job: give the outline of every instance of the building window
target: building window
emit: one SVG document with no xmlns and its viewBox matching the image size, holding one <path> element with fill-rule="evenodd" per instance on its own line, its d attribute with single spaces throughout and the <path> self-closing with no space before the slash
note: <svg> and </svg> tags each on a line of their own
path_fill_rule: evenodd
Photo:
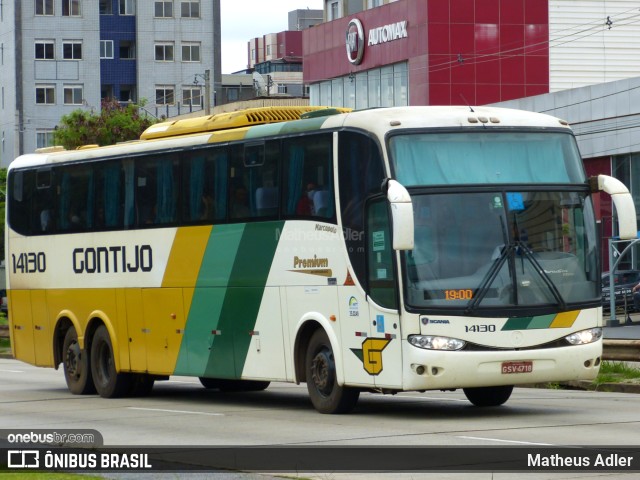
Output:
<svg viewBox="0 0 640 480">
<path fill-rule="evenodd" d="M 369 8 L 373 8 L 381 6 L 383 4 L 382 0 L 368 0 L 367 3 L 367 7 Z"/>
<path fill-rule="evenodd" d="M 119 46 L 119 58 L 121 59 L 132 60 L 136 58 L 135 50 L 136 52 L 135 41 L 120 41 Z"/>
<path fill-rule="evenodd" d="M 36 148 L 44 148 L 48 147 L 53 146 L 54 142 L 54 134 L 53 130 L 36 130 Z"/>
<path fill-rule="evenodd" d="M 182 43 L 182 62 L 200 62 L 200 43 Z"/>
<path fill-rule="evenodd" d="M 169 42 L 165 43 L 155 43 L 155 60 L 162 62 L 172 62 L 174 59 L 174 44 Z"/>
<path fill-rule="evenodd" d="M 37 40 L 35 43 L 35 59 L 40 60 L 51 60 L 55 59 L 55 44 L 53 40 Z"/>
<path fill-rule="evenodd" d="M 121 84 L 120 86 L 119 101 L 124 102 L 136 102 L 137 100 L 136 87 L 133 85 Z"/>
<path fill-rule="evenodd" d="M 112 4 L 112 0 L 99 0 L 99 14 L 104 15 L 109 15 L 113 14 Z"/>
<path fill-rule="evenodd" d="M 114 59 L 114 44 L 113 40 L 100 40 L 100 59 Z"/>
<path fill-rule="evenodd" d="M 82 59 L 82 41 L 63 41 L 63 59 L 72 60 L 78 60 Z"/>
<path fill-rule="evenodd" d="M 277 89 L 277 93 L 280 94 L 286 94 L 288 90 L 287 85 L 279 84 L 278 83 Z"/>
<path fill-rule="evenodd" d="M 228 88 L 227 93 L 227 100 L 230 101 L 237 101 L 239 98 L 239 89 L 237 88 Z"/>
<path fill-rule="evenodd" d="M 101 87 L 101 99 L 113 99 L 114 97 L 114 86 L 109 84 L 102 84 Z"/>
<path fill-rule="evenodd" d="M 80 0 L 62 0 L 62 16 L 80 16 L 81 14 Z"/>
<path fill-rule="evenodd" d="M 83 86 L 64 86 L 64 105 L 83 105 Z"/>
<path fill-rule="evenodd" d="M 175 90 L 174 86 L 164 85 L 156 85 L 156 105 L 173 105 L 175 102 Z"/>
<path fill-rule="evenodd" d="M 192 0 L 190 1 L 181 1 L 181 17 L 197 18 L 201 17 L 200 16 L 200 0 Z"/>
<path fill-rule="evenodd" d="M 41 105 L 55 105 L 55 85 L 36 85 L 36 104 Z"/>
<path fill-rule="evenodd" d="M 161 1 L 155 1 L 155 11 L 154 16 L 157 18 L 169 18 L 173 17 L 173 1 L 171 0 L 168 1 L 165 0 Z"/>
<path fill-rule="evenodd" d="M 329 4 L 327 11 L 327 15 L 328 15 L 327 21 L 331 21 L 340 18 L 340 13 L 339 2 L 337 1 L 330 1 Z"/>
<path fill-rule="evenodd" d="M 119 0 L 119 14 L 122 15 L 135 15 L 136 5 L 136 1 L 134 0 Z"/>
<path fill-rule="evenodd" d="M 195 106 L 202 107 L 202 91 L 200 87 L 183 87 L 182 93 L 183 105 L 190 106 Z"/>
<path fill-rule="evenodd" d="M 46 15 L 50 16 L 54 15 L 54 0 L 35 0 L 35 15 Z"/>
</svg>

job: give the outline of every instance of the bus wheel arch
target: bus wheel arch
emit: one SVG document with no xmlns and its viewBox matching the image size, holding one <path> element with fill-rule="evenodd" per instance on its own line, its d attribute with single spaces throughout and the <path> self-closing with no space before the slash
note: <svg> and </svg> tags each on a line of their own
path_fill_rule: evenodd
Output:
<svg viewBox="0 0 640 480">
<path fill-rule="evenodd" d="M 355 406 L 359 398 L 360 390 L 340 384 L 338 377 L 338 364 L 333 346 L 325 329 L 319 328 L 314 331 L 305 350 L 305 375 L 308 393 L 314 408 L 319 412 L 325 414 L 338 414 L 350 412 Z"/>
<path fill-rule="evenodd" d="M 301 383 L 306 381 L 305 360 L 310 340 L 316 330 L 323 328 L 321 324 L 314 320 L 308 320 L 298 329 L 294 346 L 294 364 L 295 380 L 297 384 Z"/>
</svg>

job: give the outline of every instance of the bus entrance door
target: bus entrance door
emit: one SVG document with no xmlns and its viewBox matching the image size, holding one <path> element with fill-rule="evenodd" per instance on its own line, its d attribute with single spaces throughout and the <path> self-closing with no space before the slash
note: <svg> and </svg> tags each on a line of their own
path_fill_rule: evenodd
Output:
<svg viewBox="0 0 640 480">
<path fill-rule="evenodd" d="M 402 388 L 402 375 L 397 374 L 402 371 L 402 356 L 400 326 L 400 318 L 397 310 L 388 309 L 378 306 L 369 298 L 369 318 L 371 326 L 371 334 L 368 340 L 367 355 L 370 372 L 374 377 L 376 388 Z"/>
</svg>

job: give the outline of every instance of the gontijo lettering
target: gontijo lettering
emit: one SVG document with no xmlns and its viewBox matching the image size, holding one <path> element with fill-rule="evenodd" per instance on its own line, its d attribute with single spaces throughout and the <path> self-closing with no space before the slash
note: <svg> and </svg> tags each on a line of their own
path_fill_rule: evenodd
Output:
<svg viewBox="0 0 640 480">
<path fill-rule="evenodd" d="M 128 249 L 124 246 L 114 246 L 91 248 L 74 248 L 72 256 L 73 269 L 76 274 L 87 273 L 116 273 L 120 272 L 124 273 L 128 272 L 133 273 L 140 271 L 145 272 L 150 272 L 153 267 L 153 260 L 152 249 L 150 245 L 138 245 Z"/>
</svg>

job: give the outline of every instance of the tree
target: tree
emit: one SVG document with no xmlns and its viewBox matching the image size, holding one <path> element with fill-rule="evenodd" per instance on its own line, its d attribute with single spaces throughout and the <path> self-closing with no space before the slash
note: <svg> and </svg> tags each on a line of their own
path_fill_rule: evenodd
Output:
<svg viewBox="0 0 640 480">
<path fill-rule="evenodd" d="M 128 103 L 124 106 L 114 99 L 102 100 L 101 111 L 97 113 L 81 109 L 75 110 L 69 114 L 62 117 L 58 126 L 54 132 L 54 145 L 61 145 L 67 149 L 75 149 L 84 145 L 96 144 L 102 146 L 138 139 L 143 131 L 154 123 L 155 119 L 140 115 L 139 111 L 143 104 Z"/>
</svg>

